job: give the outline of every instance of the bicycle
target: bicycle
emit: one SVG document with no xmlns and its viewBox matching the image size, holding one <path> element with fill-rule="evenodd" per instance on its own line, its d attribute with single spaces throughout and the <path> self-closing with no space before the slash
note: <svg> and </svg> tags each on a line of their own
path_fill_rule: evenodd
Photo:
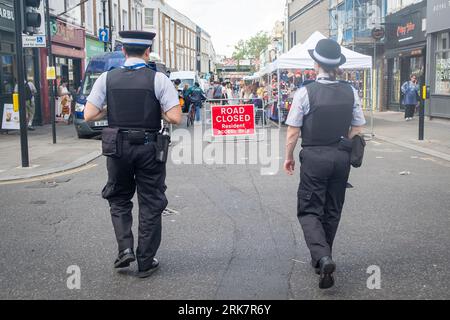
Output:
<svg viewBox="0 0 450 320">
<path fill-rule="evenodd" d="M 195 105 L 191 103 L 188 115 L 187 116 L 187 127 L 192 126 L 193 126 L 195 121 L 196 111 Z"/>
</svg>

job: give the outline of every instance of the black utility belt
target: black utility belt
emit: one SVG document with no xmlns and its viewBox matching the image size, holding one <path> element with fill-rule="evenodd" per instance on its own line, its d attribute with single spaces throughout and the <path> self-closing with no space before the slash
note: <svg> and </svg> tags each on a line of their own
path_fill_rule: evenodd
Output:
<svg viewBox="0 0 450 320">
<path fill-rule="evenodd" d="M 156 162 L 161 163 L 166 163 L 168 159 L 169 149 L 171 141 L 170 136 L 161 134 L 157 131 L 135 130 L 124 130 L 116 128 L 104 128 L 102 135 L 102 143 L 103 155 L 112 158 L 121 158 L 123 150 L 123 141 L 127 141 L 131 145 L 147 145 L 154 142 L 156 154 L 155 157 Z"/>
<path fill-rule="evenodd" d="M 336 148 L 339 150 L 343 151 L 352 152 L 352 145 L 353 143 L 351 139 L 345 138 L 344 137 L 340 139 L 340 141 L 331 144 L 319 145 L 302 145 L 302 148 L 318 148 L 323 147 L 321 148 L 327 147 L 332 148 Z"/>
<path fill-rule="evenodd" d="M 123 139 L 128 141 L 132 144 L 136 145 L 140 145 L 145 144 L 151 142 L 156 142 L 157 140 L 158 132 L 153 131 L 125 130 L 120 130 L 119 132 Z"/>
</svg>

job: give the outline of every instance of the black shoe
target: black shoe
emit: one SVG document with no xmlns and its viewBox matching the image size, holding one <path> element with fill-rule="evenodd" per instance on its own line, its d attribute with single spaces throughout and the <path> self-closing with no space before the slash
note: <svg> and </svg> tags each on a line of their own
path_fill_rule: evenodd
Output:
<svg viewBox="0 0 450 320">
<path fill-rule="evenodd" d="M 333 273 L 334 273 L 336 269 L 336 265 L 333 261 L 331 257 L 325 257 L 321 259 L 319 263 L 320 267 L 320 277 L 319 288 L 322 289 L 328 289 L 334 286 L 334 278 Z"/>
<path fill-rule="evenodd" d="M 126 268 L 130 266 L 130 264 L 136 260 L 135 255 L 133 251 L 133 249 L 127 249 L 119 253 L 118 257 L 114 264 L 115 268 L 118 269 Z"/>
<path fill-rule="evenodd" d="M 139 278 L 143 279 L 147 278 L 151 276 L 158 270 L 160 266 L 158 261 L 157 259 L 153 259 L 153 262 L 151 268 L 145 271 L 143 271 L 139 270 L 136 275 Z"/>
</svg>

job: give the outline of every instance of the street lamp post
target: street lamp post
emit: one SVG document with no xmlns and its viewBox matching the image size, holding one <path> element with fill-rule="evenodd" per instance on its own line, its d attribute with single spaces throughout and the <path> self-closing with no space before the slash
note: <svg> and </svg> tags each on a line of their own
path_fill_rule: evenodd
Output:
<svg viewBox="0 0 450 320">
<path fill-rule="evenodd" d="M 101 0 L 103 7 L 103 27 L 106 31 L 106 4 L 107 0 Z M 107 52 L 108 50 L 108 42 L 106 41 L 104 41 L 104 52 Z"/>
</svg>

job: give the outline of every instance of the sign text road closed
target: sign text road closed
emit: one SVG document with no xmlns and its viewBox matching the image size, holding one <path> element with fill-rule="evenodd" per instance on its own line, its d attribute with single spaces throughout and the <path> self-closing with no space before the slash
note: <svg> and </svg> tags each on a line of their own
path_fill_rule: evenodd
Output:
<svg viewBox="0 0 450 320">
<path fill-rule="evenodd" d="M 213 137 L 227 136 L 244 136 L 255 135 L 255 109 L 254 105 L 228 105 L 224 106 L 211 106 Z"/>
</svg>

